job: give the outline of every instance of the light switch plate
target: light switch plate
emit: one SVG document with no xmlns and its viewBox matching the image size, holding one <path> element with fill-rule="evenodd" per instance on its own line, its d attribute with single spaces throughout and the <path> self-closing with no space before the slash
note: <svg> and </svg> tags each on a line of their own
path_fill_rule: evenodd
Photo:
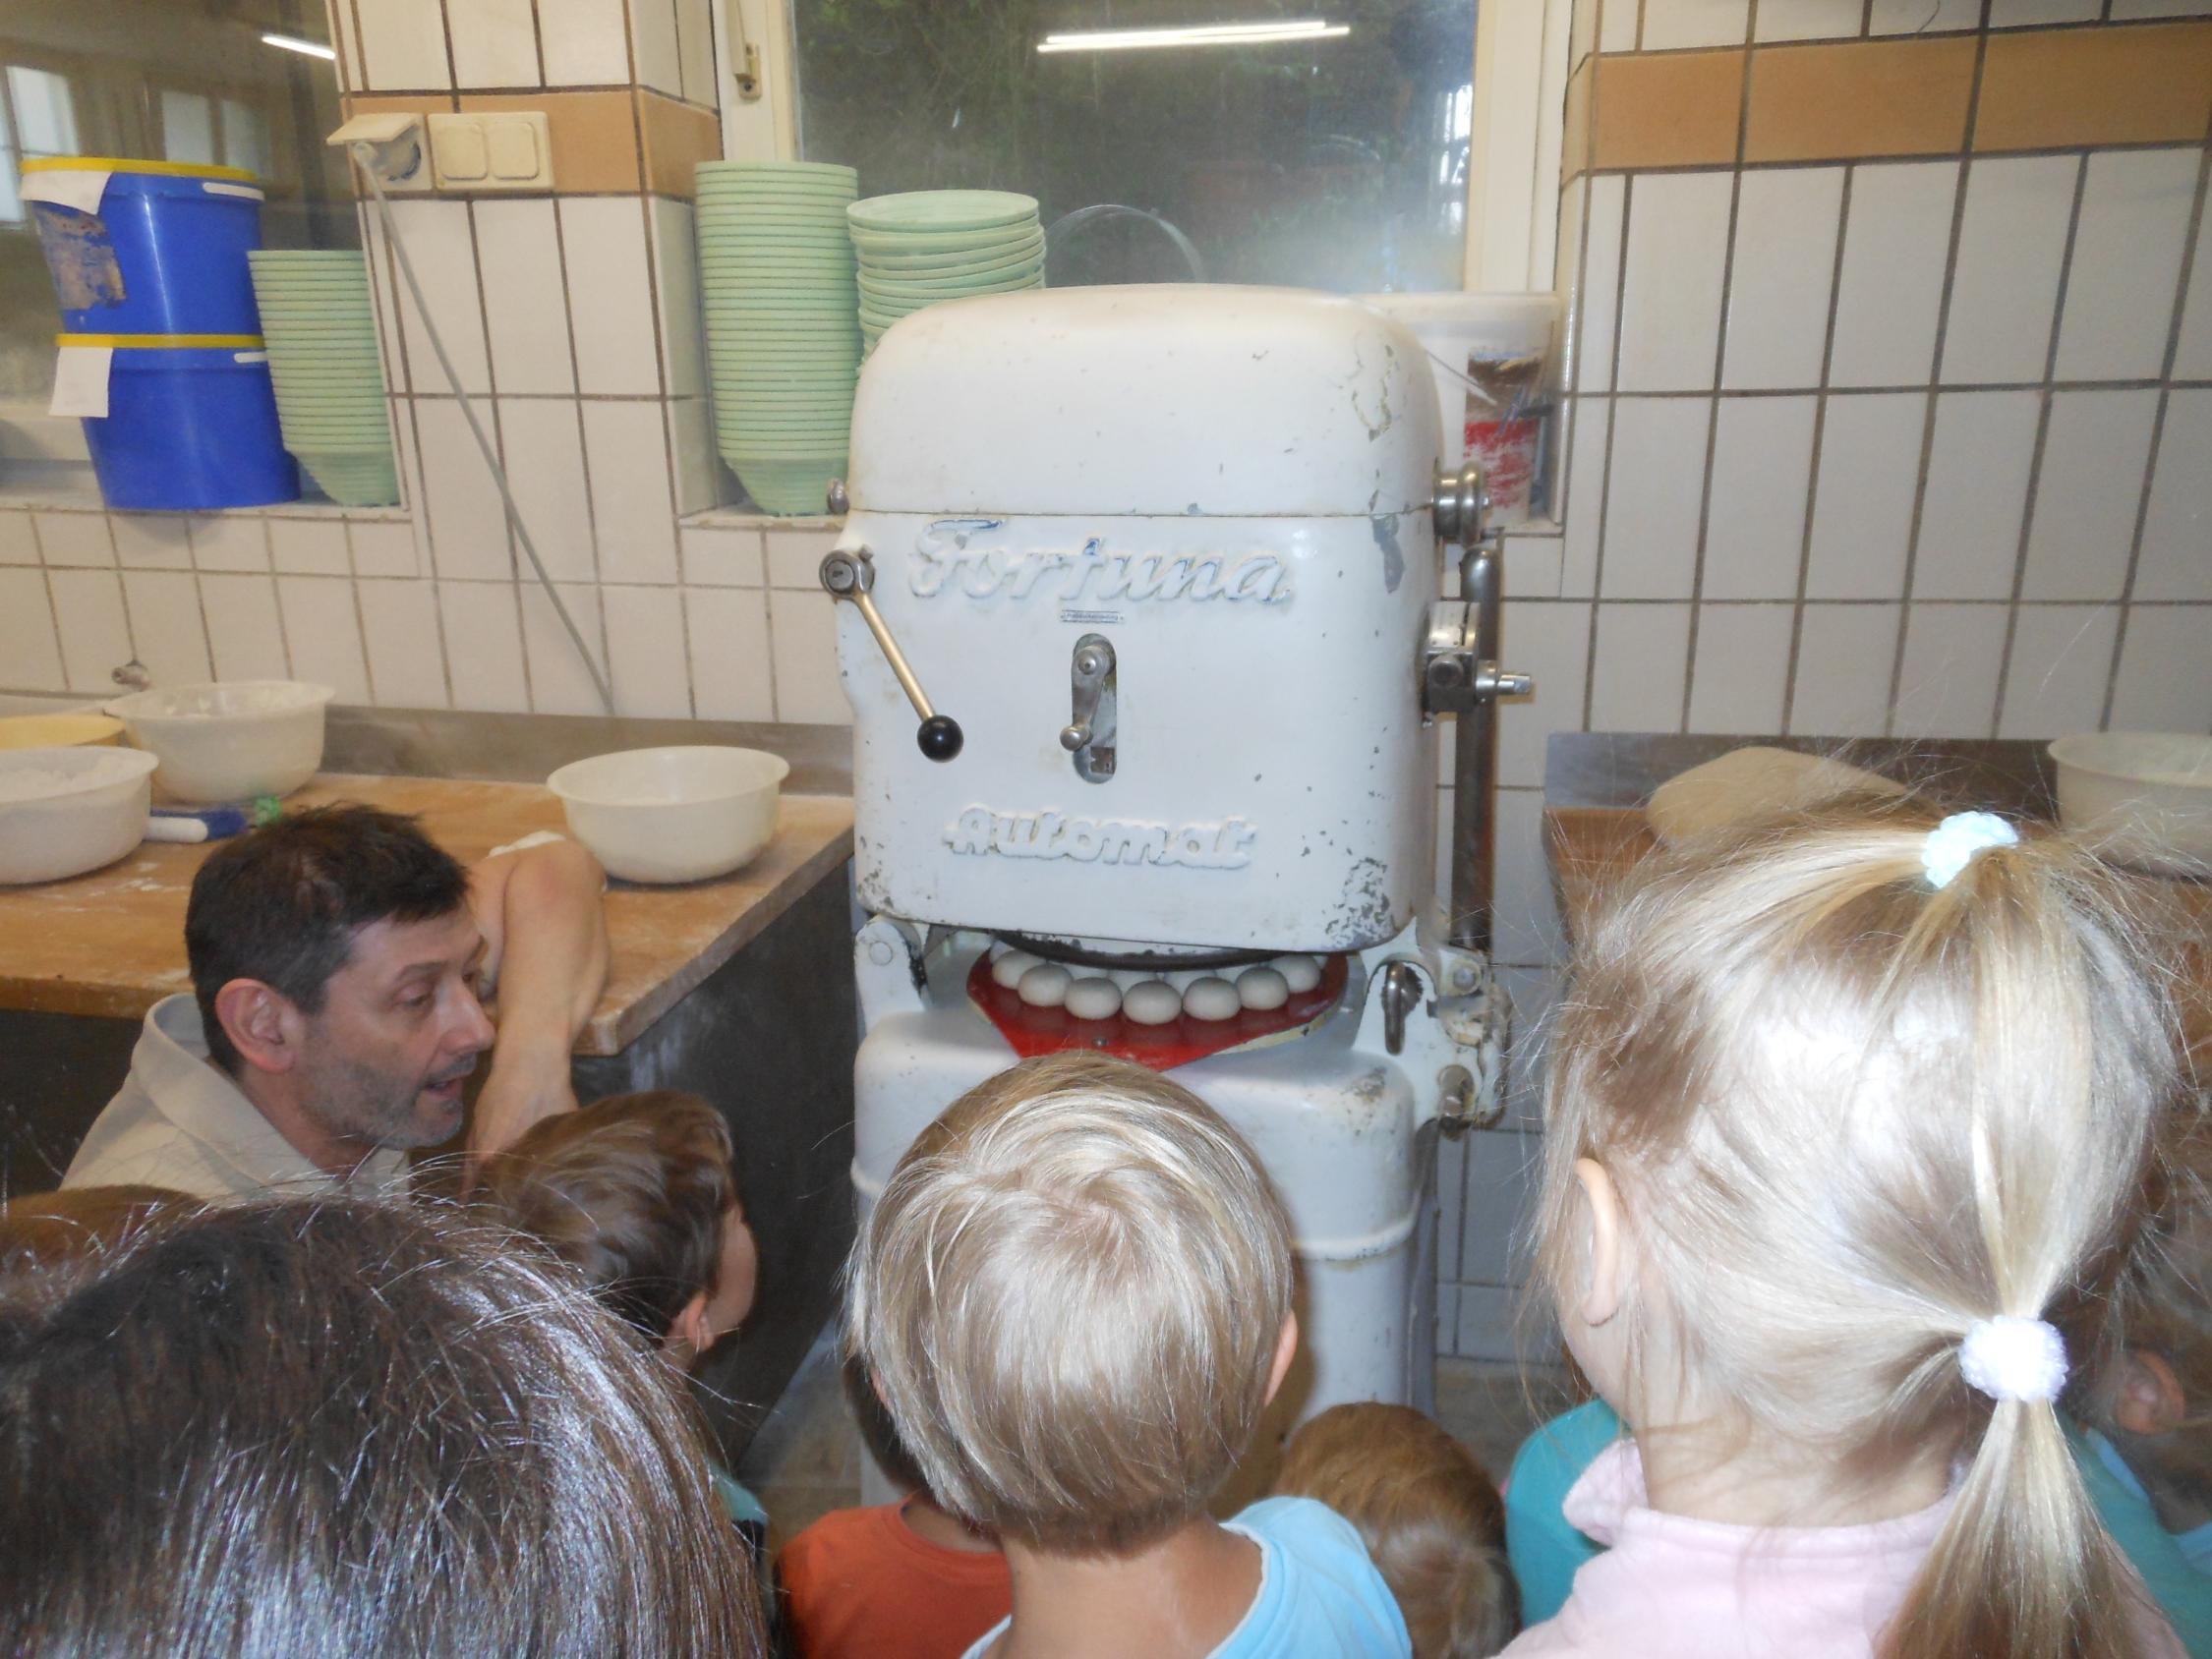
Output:
<svg viewBox="0 0 2212 1659">
<path fill-rule="evenodd" d="M 548 118 L 542 111 L 435 114 L 428 116 L 433 165 L 437 189 L 461 192 L 546 192 L 553 188 Z"/>
</svg>

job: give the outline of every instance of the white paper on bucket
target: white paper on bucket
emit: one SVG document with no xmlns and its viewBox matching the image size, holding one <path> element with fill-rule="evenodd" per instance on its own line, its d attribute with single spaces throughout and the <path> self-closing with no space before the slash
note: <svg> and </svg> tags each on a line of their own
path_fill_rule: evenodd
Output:
<svg viewBox="0 0 2212 1659">
<path fill-rule="evenodd" d="M 35 169 L 23 175 L 20 194 L 26 201 L 47 201 L 88 214 L 96 213 L 111 174 L 109 169 Z"/>
<path fill-rule="evenodd" d="M 202 188 L 205 194 L 234 197 L 259 201 L 265 200 L 265 193 L 259 188 L 218 181 L 203 181 Z"/>
<path fill-rule="evenodd" d="M 50 416 L 105 419 L 109 413 L 109 377 L 114 348 L 103 346 L 63 345 L 58 350 L 53 393 L 49 408 Z"/>
</svg>

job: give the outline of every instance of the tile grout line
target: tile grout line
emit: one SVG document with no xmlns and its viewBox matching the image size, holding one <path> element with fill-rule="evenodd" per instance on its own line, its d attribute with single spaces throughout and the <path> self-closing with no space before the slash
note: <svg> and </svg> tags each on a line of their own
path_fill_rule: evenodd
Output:
<svg viewBox="0 0 2212 1659">
<path fill-rule="evenodd" d="M 1601 614 L 1604 556 L 1609 514 L 1610 470 L 1617 434 L 1616 407 L 1612 400 L 1619 386 L 1620 331 L 1629 262 L 1629 237 L 1635 178 L 1624 178 L 1620 217 L 1619 248 L 1613 292 L 1607 299 L 1613 314 L 1608 344 L 1610 359 L 1605 379 L 1608 391 L 1603 400 L 1606 426 L 1600 473 L 1591 581 L 1591 601 L 1583 690 L 1577 729 L 1588 730 L 1594 694 L 1598 631 Z"/>
</svg>

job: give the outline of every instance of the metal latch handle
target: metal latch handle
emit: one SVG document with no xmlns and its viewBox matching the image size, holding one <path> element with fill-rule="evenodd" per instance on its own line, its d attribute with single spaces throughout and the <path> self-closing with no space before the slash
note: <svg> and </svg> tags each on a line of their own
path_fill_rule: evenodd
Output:
<svg viewBox="0 0 2212 1659">
<path fill-rule="evenodd" d="M 921 720 L 916 741 L 923 756 L 944 763 L 958 756 L 965 740 L 958 721 L 936 712 L 873 601 L 874 568 L 872 558 L 865 549 L 838 550 L 825 555 L 818 574 L 823 587 L 835 599 L 853 603 L 882 651 L 887 662 Z"/>
</svg>

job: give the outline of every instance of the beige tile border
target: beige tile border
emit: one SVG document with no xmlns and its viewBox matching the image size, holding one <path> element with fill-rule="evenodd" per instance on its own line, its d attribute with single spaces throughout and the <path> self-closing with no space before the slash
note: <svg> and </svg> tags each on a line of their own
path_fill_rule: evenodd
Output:
<svg viewBox="0 0 2212 1659">
<path fill-rule="evenodd" d="M 1858 41 L 1765 48 L 1753 52 L 1744 159 L 1756 162 L 1856 159 L 1871 156 L 1955 153 L 1965 141 L 1977 46 L 1974 36 L 1954 35 L 1921 39 Z"/>
<path fill-rule="evenodd" d="M 2212 122 L 2212 21 L 2120 29 L 2087 29 L 1990 35 L 1973 142 L 1975 151 L 2203 141 Z"/>
<path fill-rule="evenodd" d="M 1722 164 L 1736 160 L 1745 53 L 1739 48 L 1598 57 L 1591 65 L 1590 165 L 1597 170 Z"/>
</svg>

